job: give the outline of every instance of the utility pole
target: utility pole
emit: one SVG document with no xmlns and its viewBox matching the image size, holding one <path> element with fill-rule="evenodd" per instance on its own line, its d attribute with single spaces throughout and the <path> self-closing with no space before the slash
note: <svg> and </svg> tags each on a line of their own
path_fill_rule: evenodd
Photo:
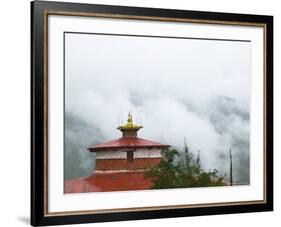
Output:
<svg viewBox="0 0 281 227">
<path fill-rule="evenodd" d="M 232 168 L 232 158 L 231 147 L 229 151 L 230 165 L 230 186 L 234 185 L 233 184 Z"/>
</svg>

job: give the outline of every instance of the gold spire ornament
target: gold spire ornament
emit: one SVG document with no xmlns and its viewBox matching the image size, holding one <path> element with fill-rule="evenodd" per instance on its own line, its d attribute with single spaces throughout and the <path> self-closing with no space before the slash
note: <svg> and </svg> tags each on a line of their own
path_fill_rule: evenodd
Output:
<svg viewBox="0 0 281 227">
<path fill-rule="evenodd" d="M 133 119 L 131 114 L 129 111 L 128 116 L 127 123 L 124 125 L 122 125 L 116 128 L 119 130 L 122 132 L 123 132 L 123 136 L 131 135 L 132 136 L 137 136 L 136 133 L 139 129 L 143 128 L 143 126 L 139 125 L 133 124 Z"/>
<path fill-rule="evenodd" d="M 133 126 L 132 121 L 132 117 L 129 111 L 128 116 L 128 120 L 127 121 L 128 123 L 126 124 Z"/>
</svg>

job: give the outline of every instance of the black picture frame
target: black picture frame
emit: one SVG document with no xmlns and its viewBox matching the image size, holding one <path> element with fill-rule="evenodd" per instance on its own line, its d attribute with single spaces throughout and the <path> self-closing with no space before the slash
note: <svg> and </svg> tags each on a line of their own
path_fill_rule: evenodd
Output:
<svg viewBox="0 0 281 227">
<path fill-rule="evenodd" d="M 208 215 L 265 211 L 273 211 L 273 16 L 255 15 L 193 11 L 164 9 L 131 7 L 72 3 L 35 1 L 31 3 L 31 223 L 33 226 L 98 222 L 161 218 Z M 199 21 L 205 21 L 216 24 L 236 24 L 243 23 L 251 26 L 252 23 L 257 24 L 263 24 L 266 30 L 265 35 L 265 81 L 265 92 L 264 96 L 265 104 L 265 125 L 264 130 L 266 138 L 265 145 L 265 161 L 266 167 L 264 171 L 266 176 L 265 187 L 265 201 L 262 203 L 252 203 L 231 205 L 209 206 L 201 206 L 189 208 L 174 208 L 146 210 L 145 209 L 129 211 L 123 211 L 95 213 L 88 212 L 82 213 L 77 213 L 49 214 L 46 202 L 46 191 L 47 185 L 46 174 L 48 158 L 45 152 L 49 147 L 45 137 L 48 133 L 48 78 L 46 77 L 47 71 L 47 42 L 46 38 L 47 28 L 46 19 L 49 14 L 67 15 L 73 13 L 82 16 L 89 16 L 92 14 L 109 15 L 109 17 L 116 15 L 120 18 L 142 18 L 146 20 L 168 20 L 172 18 L 182 22 L 186 19 L 192 20 L 196 23 Z"/>
</svg>

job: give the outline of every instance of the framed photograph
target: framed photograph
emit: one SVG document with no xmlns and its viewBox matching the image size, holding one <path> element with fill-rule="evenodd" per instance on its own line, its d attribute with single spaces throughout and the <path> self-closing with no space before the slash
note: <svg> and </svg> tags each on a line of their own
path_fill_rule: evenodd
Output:
<svg viewBox="0 0 281 227">
<path fill-rule="evenodd" d="M 31 72 L 31 224 L 35 226 L 175 217 L 246 212 L 273 211 L 273 16 L 268 16 L 117 6 L 35 1 L 31 3 Z"/>
</svg>

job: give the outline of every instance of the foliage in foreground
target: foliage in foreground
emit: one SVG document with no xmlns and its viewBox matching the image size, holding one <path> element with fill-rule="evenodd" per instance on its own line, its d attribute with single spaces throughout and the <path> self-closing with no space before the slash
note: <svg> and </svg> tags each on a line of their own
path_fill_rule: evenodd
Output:
<svg viewBox="0 0 281 227">
<path fill-rule="evenodd" d="M 151 178 L 153 183 L 152 188 L 153 189 L 178 188 L 197 187 L 220 186 L 226 185 L 223 181 L 224 177 L 219 176 L 219 172 L 215 169 L 207 172 L 201 167 L 200 160 L 199 156 L 195 159 L 193 154 L 189 152 L 185 152 L 184 154 L 179 153 L 176 149 L 168 149 L 162 152 L 163 157 L 158 165 L 147 170 L 146 169 L 145 176 L 147 178 Z"/>
</svg>

